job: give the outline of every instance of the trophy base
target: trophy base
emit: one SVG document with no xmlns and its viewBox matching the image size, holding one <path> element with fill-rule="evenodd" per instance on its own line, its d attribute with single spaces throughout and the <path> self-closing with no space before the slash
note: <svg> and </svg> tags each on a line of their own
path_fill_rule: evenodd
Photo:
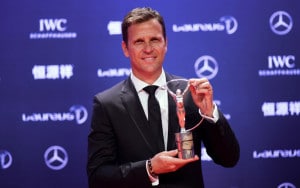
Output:
<svg viewBox="0 0 300 188">
<path fill-rule="evenodd" d="M 192 132 L 189 131 L 185 132 L 175 133 L 175 137 L 178 151 L 178 157 L 182 159 L 185 159 L 194 158 L 195 155 L 194 152 L 193 137 Z"/>
</svg>

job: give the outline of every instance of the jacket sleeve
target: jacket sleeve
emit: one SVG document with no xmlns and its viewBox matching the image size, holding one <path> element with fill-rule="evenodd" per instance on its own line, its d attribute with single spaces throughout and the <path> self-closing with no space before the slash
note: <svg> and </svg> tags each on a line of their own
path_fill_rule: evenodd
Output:
<svg viewBox="0 0 300 188">
<path fill-rule="evenodd" d="M 204 145 L 208 154 L 213 160 L 216 163 L 221 165 L 225 167 L 232 167 L 236 165 L 239 159 L 240 155 L 240 149 L 238 141 L 226 118 L 219 109 L 219 119 L 216 123 L 212 123 L 205 120 L 200 132 L 203 140 Z"/>
<path fill-rule="evenodd" d="M 240 147 L 237 139 L 227 120 L 224 116 L 222 112 L 218 109 L 219 118 L 216 123 L 204 119 L 202 123 L 200 124 L 198 128 L 193 130 L 195 148 L 196 154 L 202 152 L 198 150 L 201 146 L 200 145 L 201 141 L 203 143 L 206 149 L 208 155 L 212 158 L 214 162 L 225 167 L 232 167 L 236 165 L 239 160 L 240 154 Z M 195 125 L 200 121 L 201 117 L 198 107 L 194 103 L 192 98 L 190 94 L 185 98 L 187 116 L 186 114 L 186 122 L 188 126 Z"/>
<path fill-rule="evenodd" d="M 146 185 L 143 187 L 148 187 L 151 183 L 147 174 L 145 166 L 146 161 L 137 161 L 131 162 L 124 164 L 118 164 L 117 159 L 117 152 L 116 139 L 109 117 L 105 108 L 100 102 L 99 97 L 94 97 L 93 113 L 91 123 L 91 131 L 88 137 L 88 156 L 87 169 L 89 185 L 90 188 L 103 187 L 109 188 L 112 187 L 136 187 L 132 185 Z"/>
</svg>

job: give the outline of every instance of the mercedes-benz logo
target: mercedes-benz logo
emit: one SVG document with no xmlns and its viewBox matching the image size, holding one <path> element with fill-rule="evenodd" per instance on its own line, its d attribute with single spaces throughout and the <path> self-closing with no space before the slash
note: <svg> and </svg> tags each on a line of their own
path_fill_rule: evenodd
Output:
<svg viewBox="0 0 300 188">
<path fill-rule="evenodd" d="M 46 164 L 50 169 L 55 170 L 60 170 L 66 166 L 68 162 L 68 155 L 66 151 L 63 147 L 59 146 L 51 146 L 45 151 L 44 155 L 44 159 Z"/>
<path fill-rule="evenodd" d="M 211 79 L 215 77 L 218 71 L 218 64 L 216 60 L 213 57 L 206 55 L 199 57 L 196 61 L 194 65 L 195 71 L 197 75 L 199 78 L 204 77 L 208 78 L 206 79 Z"/>
<path fill-rule="evenodd" d="M 1 169 L 6 169 L 10 167 L 12 163 L 12 156 L 8 151 L 4 150 L 0 150 L 0 163 Z"/>
<path fill-rule="evenodd" d="M 292 28 L 293 26 L 293 22 L 292 18 L 287 12 L 283 11 L 278 11 L 274 13 L 273 13 L 270 18 L 269 23 L 270 21 L 270 27 L 272 31 L 276 34 L 280 35 L 284 35 L 288 33 Z"/>
<path fill-rule="evenodd" d="M 276 188 L 296 188 L 296 186 L 291 183 L 285 182 L 283 183 L 282 183 Z"/>
</svg>

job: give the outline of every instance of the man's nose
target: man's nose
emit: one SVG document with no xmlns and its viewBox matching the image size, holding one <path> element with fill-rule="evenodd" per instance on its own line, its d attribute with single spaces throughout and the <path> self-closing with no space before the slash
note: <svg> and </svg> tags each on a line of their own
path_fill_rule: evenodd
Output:
<svg viewBox="0 0 300 188">
<path fill-rule="evenodd" d="M 143 47 L 144 51 L 148 51 L 146 52 L 151 51 L 153 50 L 153 44 L 150 42 L 145 42 Z"/>
</svg>

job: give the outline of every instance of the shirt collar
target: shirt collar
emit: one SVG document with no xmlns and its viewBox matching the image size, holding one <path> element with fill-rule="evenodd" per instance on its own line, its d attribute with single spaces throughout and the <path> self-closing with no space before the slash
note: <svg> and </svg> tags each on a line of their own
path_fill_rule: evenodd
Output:
<svg viewBox="0 0 300 188">
<path fill-rule="evenodd" d="M 138 79 L 132 72 L 130 77 L 134 85 L 137 92 L 138 92 L 142 91 L 144 87 L 149 86 L 147 85 L 150 85 L 145 82 L 139 79 Z M 162 72 L 160 76 L 158 78 L 152 85 L 162 86 L 166 84 L 166 78 L 164 70 L 162 70 Z"/>
</svg>

